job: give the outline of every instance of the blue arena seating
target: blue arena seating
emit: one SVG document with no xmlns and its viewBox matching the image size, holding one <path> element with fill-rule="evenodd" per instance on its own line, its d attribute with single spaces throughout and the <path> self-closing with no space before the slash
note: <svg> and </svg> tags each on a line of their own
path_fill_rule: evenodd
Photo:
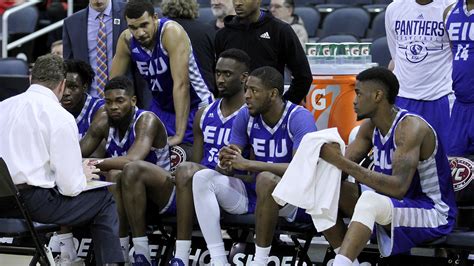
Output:
<svg viewBox="0 0 474 266">
<path fill-rule="evenodd" d="M 351 34 L 359 38 L 364 37 L 368 29 L 370 20 L 370 16 L 364 9 L 355 7 L 348 7 L 346 8 L 341 8 L 334 11 L 327 15 L 323 22 L 322 29 L 322 36 L 332 35 L 339 34 Z"/>
<path fill-rule="evenodd" d="M 319 12 L 315 9 L 311 7 L 296 7 L 294 12 L 296 14 L 303 19 L 307 33 L 309 38 L 313 38 L 316 37 L 318 27 L 320 22 L 320 17 L 321 19 Z"/>
</svg>

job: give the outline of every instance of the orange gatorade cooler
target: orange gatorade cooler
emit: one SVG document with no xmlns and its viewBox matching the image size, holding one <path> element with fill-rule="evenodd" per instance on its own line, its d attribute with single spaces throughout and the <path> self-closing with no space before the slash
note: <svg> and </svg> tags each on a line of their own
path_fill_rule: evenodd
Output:
<svg viewBox="0 0 474 266">
<path fill-rule="evenodd" d="M 356 121 L 356 115 L 353 108 L 353 103 L 355 96 L 355 76 L 365 69 L 373 66 L 373 64 L 365 64 L 361 65 L 351 64 L 321 64 L 317 65 L 311 65 L 313 80 L 310 90 L 306 97 L 305 107 L 313 114 L 318 130 L 333 127 L 337 127 L 340 135 L 347 145 L 350 132 L 356 126 L 361 124 L 361 121 Z"/>
</svg>

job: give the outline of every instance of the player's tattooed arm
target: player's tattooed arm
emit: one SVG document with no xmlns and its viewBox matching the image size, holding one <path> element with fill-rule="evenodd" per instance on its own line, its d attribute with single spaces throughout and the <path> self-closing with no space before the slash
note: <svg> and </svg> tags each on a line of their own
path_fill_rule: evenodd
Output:
<svg viewBox="0 0 474 266">
<path fill-rule="evenodd" d="M 369 170 L 352 161 L 341 156 L 339 147 L 333 144 L 329 145 L 324 145 L 321 151 L 321 157 L 355 178 L 359 182 L 364 184 L 374 189 L 378 192 L 394 198 L 401 199 L 404 197 L 410 185 L 420 159 L 420 153 L 421 145 L 426 134 L 426 129 L 414 117 L 408 117 L 400 122 L 395 133 L 395 141 L 397 148 L 394 152 L 392 160 L 392 175 L 388 175 Z"/>
<path fill-rule="evenodd" d="M 356 137 L 352 143 L 348 145 L 344 155 L 345 158 L 356 163 L 359 163 L 365 158 L 372 148 L 372 136 L 374 129 L 374 124 L 369 120 L 365 120 L 361 125 Z"/>
</svg>

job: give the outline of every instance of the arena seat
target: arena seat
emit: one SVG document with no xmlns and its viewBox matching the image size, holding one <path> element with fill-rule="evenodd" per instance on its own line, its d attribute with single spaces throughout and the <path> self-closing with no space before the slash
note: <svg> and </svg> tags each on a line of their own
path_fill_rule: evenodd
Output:
<svg viewBox="0 0 474 266">
<path fill-rule="evenodd" d="M 199 16 L 196 20 L 206 24 L 210 24 L 211 21 L 215 20 L 215 18 L 210 7 L 204 7 L 199 9 Z"/>
<path fill-rule="evenodd" d="M 370 16 L 363 8 L 350 7 L 338 9 L 327 15 L 323 22 L 322 29 L 322 36 L 334 35 L 341 34 L 351 34 L 359 38 L 364 37 L 368 28 L 370 20 Z M 346 22 L 350 21 L 350 23 Z"/>
<path fill-rule="evenodd" d="M 382 37 L 373 41 L 371 48 L 372 61 L 378 63 L 380 67 L 381 66 L 388 67 L 388 65 L 391 59 L 391 55 L 389 49 L 386 37 Z"/>
<path fill-rule="evenodd" d="M 320 4 L 324 4 L 325 2 L 325 0 L 297 0 L 295 1 L 295 5 L 296 7 L 307 6 L 313 6 Z"/>
<path fill-rule="evenodd" d="M 375 16 L 372 22 L 370 31 L 368 35 L 368 37 L 373 38 L 371 39 L 376 39 L 381 37 L 386 36 L 385 25 L 385 11 L 382 11 Z"/>
<path fill-rule="evenodd" d="M 26 91 L 30 84 L 29 77 L 28 75 L 6 75 L 0 74 L 0 101 L 2 101 L 8 98 L 19 94 L 25 91 Z"/>
<path fill-rule="evenodd" d="M 198 3 L 200 8 L 205 7 L 209 7 L 210 5 L 210 0 L 197 0 L 197 4 Z"/>
<path fill-rule="evenodd" d="M 294 11 L 297 15 L 303 19 L 306 30 L 309 38 L 313 38 L 316 37 L 318 27 L 320 22 L 320 17 L 321 19 L 320 13 L 315 9 L 311 7 L 296 7 Z"/>
<path fill-rule="evenodd" d="M 339 34 L 335 35 L 332 35 L 326 36 L 317 40 L 317 42 L 321 43 L 325 42 L 330 43 L 352 42 L 359 42 L 359 39 L 356 37 L 352 35 L 346 34 Z"/>
<path fill-rule="evenodd" d="M 32 6 L 29 6 L 18 11 L 10 15 L 8 19 L 8 34 L 25 34 L 34 32 L 38 21 L 39 13 L 36 7 Z M 1 26 L 0 28 L 0 32 L 2 32 Z M 0 26 L 3 24 L 0 22 Z"/>
<path fill-rule="evenodd" d="M 29 75 L 29 70 L 27 62 L 21 59 L 13 58 L 3 58 L 1 59 L 0 60 L 0 74 L 5 75 Z"/>
<path fill-rule="evenodd" d="M 391 3 L 392 2 L 394 1 L 392 0 L 374 0 L 374 4 L 387 4 L 387 5 Z"/>
</svg>

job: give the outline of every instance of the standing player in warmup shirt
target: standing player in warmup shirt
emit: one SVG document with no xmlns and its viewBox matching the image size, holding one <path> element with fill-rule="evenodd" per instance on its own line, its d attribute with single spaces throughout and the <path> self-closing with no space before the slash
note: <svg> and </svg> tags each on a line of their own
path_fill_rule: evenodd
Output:
<svg viewBox="0 0 474 266">
<path fill-rule="evenodd" d="M 396 105 L 411 112 L 421 115 L 436 130 L 439 139 L 445 146 L 448 142 L 448 135 L 449 129 L 445 124 L 449 119 L 450 109 L 448 95 L 452 93 L 452 57 L 450 51 L 449 41 L 443 21 L 443 13 L 447 6 L 453 2 L 449 0 L 416 0 L 414 1 L 394 1 L 387 7 L 385 15 L 385 24 L 388 45 L 394 66 L 394 72 L 400 82 L 400 91 L 396 101 Z"/>
<path fill-rule="evenodd" d="M 221 98 L 217 100 L 210 105 L 199 110 L 196 114 L 196 118 L 194 122 L 194 135 L 193 156 L 191 162 L 184 162 L 178 166 L 176 173 L 177 221 L 177 236 L 175 257 L 171 262 L 172 266 L 179 262 L 187 266 L 189 262 L 189 251 L 191 247 L 191 236 L 193 224 L 194 210 L 192 187 L 192 179 L 195 173 L 203 169 L 215 169 L 218 162 L 218 153 L 221 148 L 229 144 L 231 131 L 233 122 L 237 114 L 244 104 L 244 92 L 245 82 L 247 78 L 251 60 L 247 54 L 243 51 L 238 49 L 230 49 L 221 53 L 216 65 L 215 73 L 217 89 Z"/>
<path fill-rule="evenodd" d="M 83 61 L 77 60 L 66 60 L 65 63 L 67 71 L 65 91 L 61 100 L 61 105 L 75 117 L 79 132 L 79 139 L 83 138 L 96 116 L 104 115 L 103 110 L 104 100 L 96 97 L 93 97 L 87 93 L 92 81 L 93 81 L 94 73 L 90 65 Z"/>
<path fill-rule="evenodd" d="M 459 0 L 445 10 L 445 23 L 451 44 L 451 48 L 453 57 L 453 70 L 452 74 L 453 84 L 453 89 L 456 97 L 451 115 L 450 125 L 450 142 L 447 150 L 448 155 L 455 156 L 470 156 L 474 155 L 474 78 L 473 74 L 474 64 L 474 1 L 470 0 Z"/>
<path fill-rule="evenodd" d="M 342 170 L 344 174 L 354 177 L 359 184 L 342 181 L 339 203 L 339 213 L 352 218 L 348 230 L 339 214 L 335 226 L 323 232 L 325 236 L 337 254 L 333 266 L 351 265 L 366 245 L 375 226 L 380 253 L 383 257 L 409 252 L 411 248 L 426 241 L 430 241 L 450 233 L 454 226 L 456 214 L 456 207 L 450 169 L 444 148 L 432 126 L 422 118 L 394 105 L 399 86 L 396 76 L 386 68 L 378 67 L 365 70 L 356 77 L 356 97 L 354 101 L 354 107 L 358 120 L 366 119 L 361 126 L 356 138 L 348 147 L 344 157 L 341 153 L 338 144 L 324 144 L 320 154 L 321 158 Z M 374 156 L 374 171 L 367 169 L 358 164 L 372 148 Z"/>
<path fill-rule="evenodd" d="M 83 157 L 87 157 L 95 150 L 102 140 L 106 140 L 106 159 L 94 161 L 95 165 L 103 172 L 106 172 L 107 179 L 117 184 L 108 188 L 114 195 L 119 215 L 120 225 L 119 235 L 125 261 L 128 261 L 129 240 L 128 235 L 129 230 L 126 214 L 125 194 L 135 193 L 123 185 L 128 163 L 138 161 L 145 161 L 161 168 L 164 173 L 170 169 L 170 156 L 165 127 L 156 115 L 150 112 L 139 109 L 135 106 L 136 99 L 131 81 L 123 75 L 110 80 L 105 87 L 105 110 L 108 116 L 94 121 L 86 135 L 81 141 L 81 149 Z M 159 200 L 163 197 L 170 198 L 171 190 L 163 189 L 158 193 L 154 195 Z M 135 208 L 141 208 L 135 201 Z"/>
<path fill-rule="evenodd" d="M 153 6 L 148 0 L 135 0 L 127 3 L 125 13 L 129 29 L 123 31 L 118 41 L 116 54 L 113 60 L 111 77 L 125 74 L 129 64 L 133 62 L 144 79 L 148 81 L 153 97 L 150 109 L 162 120 L 166 127 L 169 136 L 169 145 L 173 146 L 183 143 L 189 144 L 184 147 L 188 152 L 193 142 L 192 133 L 192 123 L 196 111 L 212 102 L 212 95 L 205 83 L 193 54 L 193 50 L 186 32 L 179 24 L 166 18 L 158 19 Z"/>
<path fill-rule="evenodd" d="M 251 72 L 247 80 L 245 98 L 247 106 L 240 110 L 232 126 L 230 145 L 223 147 L 219 153 L 219 172 L 209 169 L 202 170 L 196 173 L 193 178 L 193 194 L 197 218 L 211 256 L 211 262 L 215 265 L 224 265 L 228 263 L 220 228 L 220 207 L 232 214 L 256 213 L 256 251 L 254 265 L 263 265 L 267 264 L 275 227 L 277 223 L 279 214 L 279 207 L 271 195 L 274 188 L 286 170 L 301 140 L 305 134 L 317 130 L 314 121 L 309 111 L 282 98 L 283 92 L 283 77 L 278 70 L 271 67 L 261 67 Z M 243 179 L 256 181 L 256 188 L 257 198 L 249 194 Z M 245 159 L 241 153 L 250 145 L 255 156 L 254 160 Z M 234 171 L 250 172 L 252 176 L 240 176 L 230 177 Z M 297 207 L 289 206 L 292 210 L 292 214 L 296 214 Z"/>
</svg>

